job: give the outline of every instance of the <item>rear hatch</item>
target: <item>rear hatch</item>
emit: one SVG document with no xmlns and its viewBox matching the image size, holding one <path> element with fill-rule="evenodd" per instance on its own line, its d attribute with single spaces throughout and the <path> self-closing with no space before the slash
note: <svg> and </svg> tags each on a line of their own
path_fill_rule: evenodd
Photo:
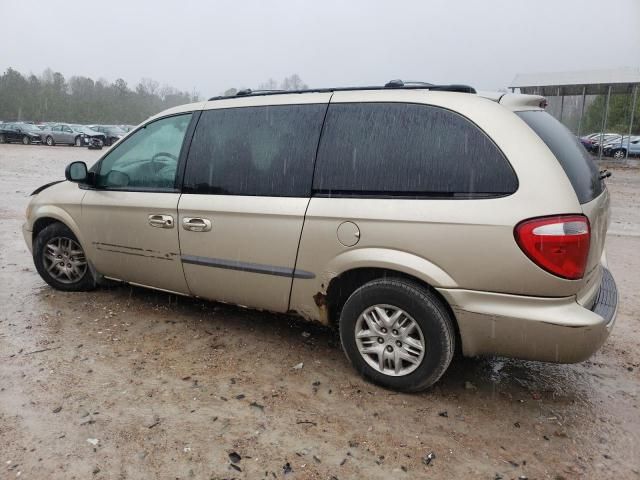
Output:
<svg viewBox="0 0 640 480">
<path fill-rule="evenodd" d="M 609 223 L 609 196 L 597 166 L 590 155 L 575 136 L 563 125 L 553 117 L 542 110 L 527 110 L 514 112 L 535 131 L 557 158 L 573 187 L 583 212 L 589 219 L 591 232 L 589 254 L 584 277 L 580 284 L 577 294 L 578 301 L 582 304 L 590 307 L 596 295 L 602 276 L 601 259 L 604 249 L 606 235 Z M 557 212 L 561 213 L 574 213 L 572 212 Z"/>
</svg>

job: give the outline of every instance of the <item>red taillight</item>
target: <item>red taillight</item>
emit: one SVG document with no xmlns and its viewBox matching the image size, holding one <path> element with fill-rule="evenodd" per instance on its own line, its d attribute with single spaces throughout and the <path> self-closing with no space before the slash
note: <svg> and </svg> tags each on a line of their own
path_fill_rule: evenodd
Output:
<svg viewBox="0 0 640 480">
<path fill-rule="evenodd" d="M 517 225 L 514 232 L 517 243 L 523 251 L 532 261 L 545 270 L 560 277 L 573 280 L 582 278 L 585 271 L 590 245 L 590 228 L 588 218 L 582 215 L 562 215 L 525 220 Z"/>
</svg>

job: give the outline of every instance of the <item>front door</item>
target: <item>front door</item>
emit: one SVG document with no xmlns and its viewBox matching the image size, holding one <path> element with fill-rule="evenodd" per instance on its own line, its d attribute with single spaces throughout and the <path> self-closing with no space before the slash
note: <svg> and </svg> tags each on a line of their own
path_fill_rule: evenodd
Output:
<svg viewBox="0 0 640 480">
<path fill-rule="evenodd" d="M 329 98 L 329 94 L 304 94 L 295 100 L 310 103 L 299 105 L 261 105 L 239 108 L 205 110 L 200 118 L 191 146 L 185 174 L 183 193 L 179 205 L 179 228 L 182 262 L 190 293 L 200 297 L 279 312 L 287 311 L 293 277 L 312 278 L 313 273 L 296 271 L 295 266 L 299 240 L 310 195 L 314 160 L 325 111 Z M 270 98 L 264 97 L 256 102 L 268 102 Z"/>
<path fill-rule="evenodd" d="M 184 138 L 192 117 L 191 112 L 152 121 L 109 152 L 92 170 L 96 172 L 96 188 L 88 190 L 82 201 L 82 230 L 88 234 L 88 256 L 98 272 L 106 276 L 160 289 L 181 293 L 188 293 L 180 260 L 177 221 L 177 210 L 180 194 L 176 184 L 177 171 Z"/>
</svg>

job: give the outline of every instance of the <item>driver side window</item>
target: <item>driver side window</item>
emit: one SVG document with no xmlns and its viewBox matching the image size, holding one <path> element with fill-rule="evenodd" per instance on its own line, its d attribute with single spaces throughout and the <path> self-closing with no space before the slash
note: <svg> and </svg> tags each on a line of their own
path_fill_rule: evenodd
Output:
<svg viewBox="0 0 640 480">
<path fill-rule="evenodd" d="M 185 134 L 193 114 L 189 113 L 165 118 L 152 122 L 137 131 L 117 146 L 101 161 L 97 175 L 96 185 L 102 188 L 132 190 L 165 190 L 172 191 L 174 187 L 179 156 Z"/>
</svg>

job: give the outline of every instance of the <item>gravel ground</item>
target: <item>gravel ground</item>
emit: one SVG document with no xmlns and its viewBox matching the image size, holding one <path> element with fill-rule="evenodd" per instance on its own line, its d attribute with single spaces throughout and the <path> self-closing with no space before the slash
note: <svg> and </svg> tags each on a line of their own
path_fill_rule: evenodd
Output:
<svg viewBox="0 0 640 480">
<path fill-rule="evenodd" d="M 333 332 L 283 317 L 182 298 L 127 286 L 84 293 L 63 293 L 52 290 L 38 277 L 19 231 L 29 193 L 43 183 L 63 177 L 64 165 L 73 160 L 93 161 L 102 153 L 71 147 L 0 145 L 0 270 L 2 311 L 0 315 L 0 478 L 66 479 L 191 478 L 405 479 L 425 478 L 546 479 L 597 478 L 640 479 L 640 328 L 640 170 L 615 168 L 609 183 L 613 201 L 613 222 L 607 242 L 610 266 L 620 289 L 620 307 L 616 328 L 602 349 L 589 361 L 573 365 L 557 365 L 501 359 L 457 359 L 437 386 L 422 394 L 406 395 L 387 391 L 362 381 L 347 363 Z"/>
</svg>

